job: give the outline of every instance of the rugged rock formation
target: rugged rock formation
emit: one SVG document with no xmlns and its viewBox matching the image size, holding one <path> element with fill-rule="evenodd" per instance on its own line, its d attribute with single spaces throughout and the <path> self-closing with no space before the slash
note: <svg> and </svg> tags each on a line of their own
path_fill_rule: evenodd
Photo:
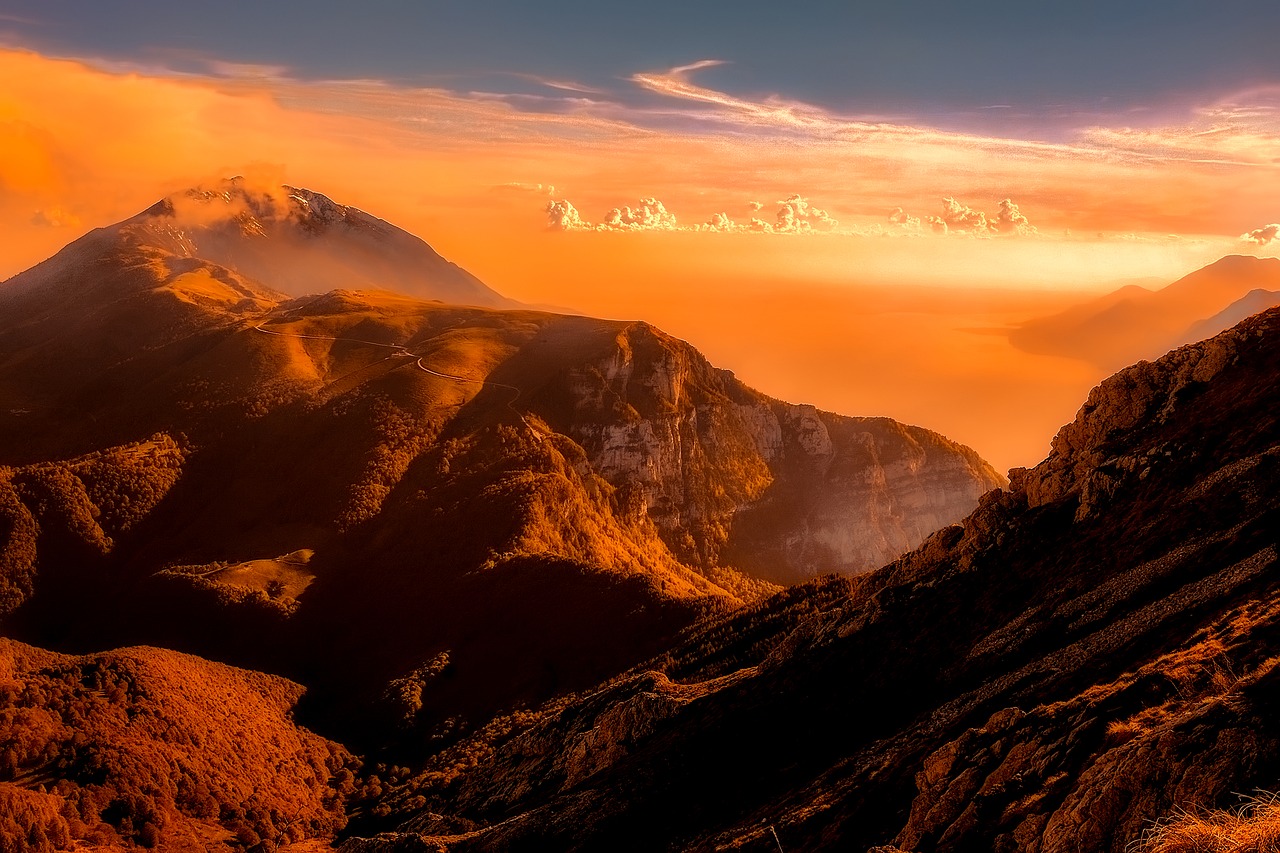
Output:
<svg viewBox="0 0 1280 853">
<path fill-rule="evenodd" d="M 1274 651 L 1280 635 L 1280 489 L 1280 314 L 1279 309 L 1256 317 L 1217 337 L 1123 371 L 1098 387 L 1042 465 L 1016 475 L 1008 491 L 990 493 L 972 515 L 878 572 L 843 581 L 810 584 L 708 625 L 664 656 L 599 689 L 488 731 L 439 757 L 391 798 L 396 812 L 383 824 L 363 821 L 348 849 L 630 849 L 863 850 L 882 845 L 906 851 L 1124 851 L 1157 819 L 1176 810 L 1231 805 L 1236 791 L 1274 787 L 1280 779 L 1280 673 Z"/>
<path fill-rule="evenodd" d="M 931 532 L 962 517 L 981 495 L 1004 481 L 971 450 L 927 430 L 880 418 L 850 418 L 770 399 L 714 368 L 693 348 L 641 322 L 611 329 L 599 352 L 570 367 L 562 379 L 533 393 L 533 407 L 549 424 L 581 445 L 593 470 L 618 490 L 621 509 L 652 522 L 673 552 L 688 564 L 707 567 L 725 564 L 784 584 L 831 571 L 853 574 L 873 569 L 920 543 Z"/>
</svg>

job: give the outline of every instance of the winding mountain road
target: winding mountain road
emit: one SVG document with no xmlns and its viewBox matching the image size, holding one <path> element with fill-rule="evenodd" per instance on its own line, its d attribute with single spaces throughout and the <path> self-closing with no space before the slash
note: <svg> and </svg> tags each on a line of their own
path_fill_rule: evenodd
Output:
<svg viewBox="0 0 1280 853">
<path fill-rule="evenodd" d="M 427 367 L 423 362 L 424 356 L 412 352 L 402 345 L 377 342 L 353 338 L 297 334 L 263 328 L 266 320 L 252 327 L 256 331 L 270 335 L 303 339 L 354 343 L 394 350 L 388 358 L 401 357 L 413 358 L 416 367 L 426 373 L 441 378 L 463 383 L 470 383 L 504 389 L 513 392 L 513 396 L 506 402 L 506 406 L 540 442 L 544 438 L 541 432 L 532 426 L 514 404 L 521 394 L 521 389 L 515 386 L 486 379 L 478 379 L 440 372 Z"/>
</svg>

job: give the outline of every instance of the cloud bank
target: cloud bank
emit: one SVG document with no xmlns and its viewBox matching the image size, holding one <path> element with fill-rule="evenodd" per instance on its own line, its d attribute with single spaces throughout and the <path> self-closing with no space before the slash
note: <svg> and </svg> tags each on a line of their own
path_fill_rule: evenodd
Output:
<svg viewBox="0 0 1280 853">
<path fill-rule="evenodd" d="M 754 216 L 742 223 L 736 221 L 725 211 L 714 214 L 704 222 L 694 225 L 681 225 L 674 213 L 655 197 L 643 198 L 634 206 L 614 207 L 604 214 L 598 222 L 593 223 L 583 219 L 573 204 L 566 199 L 552 200 L 544 206 L 548 228 L 559 231 L 703 231 L 723 233 L 746 232 L 785 234 L 832 232 L 839 223 L 824 209 L 817 207 L 801 194 L 792 194 L 776 203 L 776 211 L 772 223 Z M 754 213 L 764 208 L 761 202 L 749 202 L 748 209 Z"/>
<path fill-rule="evenodd" d="M 666 209 L 663 203 L 655 198 L 642 198 L 635 208 L 628 206 L 612 208 L 604 217 L 598 227 L 603 230 L 639 231 L 646 230 L 678 230 L 678 224 L 675 215 Z"/>
<path fill-rule="evenodd" d="M 1025 236 L 1039 233 L 1018 205 L 1008 197 L 998 202 L 996 212 L 992 214 L 973 208 L 951 197 L 941 199 L 941 213 L 922 217 L 912 215 L 899 206 L 888 217 L 889 224 L 895 226 L 898 233 L 922 233 L 926 226 L 931 233 L 939 235 L 962 235 L 984 237 L 1003 235 Z"/>
</svg>

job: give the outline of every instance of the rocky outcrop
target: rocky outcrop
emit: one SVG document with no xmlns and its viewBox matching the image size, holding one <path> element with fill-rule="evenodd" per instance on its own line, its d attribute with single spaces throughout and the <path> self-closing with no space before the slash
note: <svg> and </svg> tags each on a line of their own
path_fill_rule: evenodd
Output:
<svg viewBox="0 0 1280 853">
<path fill-rule="evenodd" d="M 1004 484 L 1004 480 L 974 452 L 935 433 L 882 418 L 855 418 L 821 412 L 812 406 L 783 403 L 753 391 L 726 372 L 714 369 L 695 349 L 640 322 L 622 328 L 598 356 L 569 370 L 562 393 L 574 402 L 570 417 L 547 414 L 548 420 L 583 446 L 593 469 L 620 492 L 621 510 L 652 522 L 673 552 L 691 564 L 707 567 L 722 563 L 783 584 L 830 572 L 857 574 L 880 566 L 971 511 L 980 495 Z"/>
<path fill-rule="evenodd" d="M 1237 360 L 1252 341 L 1238 334 L 1226 334 L 1179 348 L 1155 363 L 1143 361 L 1123 370 L 1094 388 L 1073 422 L 1065 426 L 1054 438 L 1048 458 L 1029 472 L 1017 468 L 1011 473 L 1017 489 L 1024 490 L 1032 507 L 1059 501 L 1071 493 L 1080 495 L 1082 515 L 1093 511 L 1098 499 L 1114 489 L 1120 476 L 1149 476 L 1153 467 L 1191 450 L 1175 446 L 1148 448 L 1142 440 L 1145 428 L 1160 427 L 1176 417 L 1188 399 L 1199 395 L 1216 376 Z"/>
<path fill-rule="evenodd" d="M 1157 819 L 1174 812 L 1233 805 L 1236 790 L 1273 789 L 1280 778 L 1280 693 L 1274 649 L 1280 638 L 1280 312 L 1271 310 L 1214 339 L 1126 371 L 1098 388 L 1044 463 L 1015 477 L 1010 489 L 986 495 L 974 513 L 882 570 L 852 579 L 845 593 L 797 620 L 780 618 L 827 587 L 805 586 L 706 628 L 625 679 L 543 712 L 520 733 L 488 742 L 476 767 L 456 775 L 426 773 L 393 798 L 402 831 L 419 807 L 472 822 L 466 837 L 435 837 L 450 851 L 509 850 L 536 843 L 567 850 L 604 849 L 624 843 L 643 849 L 1002 851 L 1127 851 Z M 590 721 L 609 721 L 592 734 L 588 776 L 565 773 Z M 666 673 L 687 701 L 635 702 L 660 684 L 653 672 Z"/>
</svg>

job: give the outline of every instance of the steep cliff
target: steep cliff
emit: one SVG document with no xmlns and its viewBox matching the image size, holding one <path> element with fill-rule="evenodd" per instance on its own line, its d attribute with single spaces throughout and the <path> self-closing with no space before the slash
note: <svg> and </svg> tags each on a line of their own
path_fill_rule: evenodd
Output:
<svg viewBox="0 0 1280 853">
<path fill-rule="evenodd" d="M 963 523 L 937 532 L 915 551 L 870 575 L 806 585 L 705 626 L 669 652 L 607 685 L 482 734 L 437 759 L 396 793 L 387 836 L 365 821 L 345 849 L 399 850 L 421 843 L 451 850 L 624 849 L 865 850 L 881 844 L 908 851 L 1125 851 L 1161 818 L 1174 812 L 1234 804 L 1236 790 L 1273 789 L 1280 777 L 1276 643 L 1280 636 L 1280 542 L 1280 311 L 1270 311 L 1215 338 L 1129 368 L 1099 386 L 1039 467 L 1016 473 L 1008 491 L 990 493 Z"/>
<path fill-rule="evenodd" d="M 679 559 L 696 566 L 728 565 L 783 584 L 833 571 L 852 574 L 873 569 L 920 543 L 931 532 L 964 516 L 981 495 L 1005 481 L 973 451 L 930 431 L 882 418 L 845 417 L 775 400 L 753 391 L 725 371 L 715 369 L 694 348 L 641 322 L 608 329 L 612 337 L 555 381 L 532 395 L 532 408 L 557 430 L 582 445 L 592 469 L 618 490 L 620 509 L 650 520 Z"/>
</svg>

